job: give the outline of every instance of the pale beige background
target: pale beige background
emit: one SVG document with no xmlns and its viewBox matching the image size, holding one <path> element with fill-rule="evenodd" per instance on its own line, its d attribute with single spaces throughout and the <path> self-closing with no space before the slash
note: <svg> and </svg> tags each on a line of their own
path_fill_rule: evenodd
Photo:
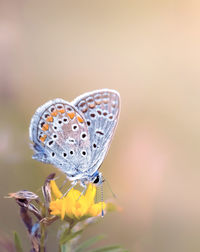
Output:
<svg viewBox="0 0 200 252">
<path fill-rule="evenodd" d="M 30 119 L 36 108 L 51 98 L 61 97 L 69 101 L 82 93 L 101 88 L 112 88 L 120 91 L 122 103 L 120 121 L 109 153 L 101 169 L 117 196 L 118 203 L 123 208 L 123 212 L 109 214 L 97 224 L 86 231 L 83 238 L 100 233 L 107 233 L 106 244 L 119 243 L 130 251 L 139 252 L 169 252 L 200 251 L 200 214 L 199 193 L 200 167 L 199 163 L 200 135 L 200 118 L 199 114 L 200 100 L 200 17 L 200 1 L 125 1 L 109 1 L 27 0 L 0 0 L 0 153 L 0 187 L 1 200 L 0 229 L 3 234 L 17 230 L 23 239 L 27 251 L 29 245 L 23 226 L 18 216 L 18 209 L 14 202 L 3 198 L 7 193 L 22 189 L 37 191 L 49 173 L 55 171 L 62 176 L 55 168 L 31 160 L 32 152 L 29 148 L 28 130 Z M 50 231 L 49 251 L 56 251 L 55 225 L 54 231 Z M 105 184 L 105 199 L 111 196 Z"/>
</svg>

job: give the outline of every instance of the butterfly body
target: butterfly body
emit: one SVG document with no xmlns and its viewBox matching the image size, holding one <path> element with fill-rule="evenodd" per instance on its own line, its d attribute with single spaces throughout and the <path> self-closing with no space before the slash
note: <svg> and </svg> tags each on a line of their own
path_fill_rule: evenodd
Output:
<svg viewBox="0 0 200 252">
<path fill-rule="evenodd" d="M 32 118 L 29 130 L 30 139 L 33 143 L 34 154 L 32 158 L 45 163 L 52 164 L 65 173 L 69 180 L 74 181 L 80 181 L 83 185 L 87 182 L 95 182 L 101 183 L 102 181 L 101 173 L 97 172 L 104 159 L 107 152 L 117 124 L 119 116 L 119 104 L 120 100 L 119 95 L 115 90 L 103 89 L 83 94 L 70 103 L 59 98 L 49 101 L 37 109 L 33 117 Z"/>
</svg>

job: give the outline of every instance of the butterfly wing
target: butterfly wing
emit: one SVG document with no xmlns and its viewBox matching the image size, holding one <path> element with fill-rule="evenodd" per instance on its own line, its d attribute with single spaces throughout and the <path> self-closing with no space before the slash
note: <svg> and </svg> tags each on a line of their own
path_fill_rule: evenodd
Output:
<svg viewBox="0 0 200 252">
<path fill-rule="evenodd" d="M 88 169 L 88 165 L 91 161 L 91 154 L 89 133 L 86 122 L 84 118 L 73 105 L 61 99 L 56 99 L 48 102 L 38 108 L 31 121 L 30 130 L 29 128 L 30 139 L 33 143 L 33 148 L 35 153 L 32 158 L 43 162 L 52 164 L 59 168 L 70 177 L 76 179 L 81 178 L 83 172 Z"/>
<path fill-rule="evenodd" d="M 88 173 L 91 175 L 97 170 L 103 161 L 110 145 L 116 127 L 118 122 L 119 117 L 120 101 L 120 97 L 117 91 L 107 89 L 99 90 L 87 93 L 76 98 L 72 103 L 76 107 L 80 113 L 82 113 L 87 123 L 90 138 L 91 160 L 89 167 Z"/>
</svg>

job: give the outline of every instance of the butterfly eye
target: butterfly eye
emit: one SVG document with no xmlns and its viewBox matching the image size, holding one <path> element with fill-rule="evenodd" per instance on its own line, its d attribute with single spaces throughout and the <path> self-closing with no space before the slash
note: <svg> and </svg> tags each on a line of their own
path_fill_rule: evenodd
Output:
<svg viewBox="0 0 200 252">
<path fill-rule="evenodd" d="M 99 176 L 98 174 L 93 182 L 94 184 L 98 184 L 100 180 L 99 177 Z"/>
</svg>

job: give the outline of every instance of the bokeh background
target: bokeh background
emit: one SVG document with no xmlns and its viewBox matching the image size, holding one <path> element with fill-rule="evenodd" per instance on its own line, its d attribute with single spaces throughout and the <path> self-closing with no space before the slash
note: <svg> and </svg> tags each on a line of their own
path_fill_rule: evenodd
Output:
<svg viewBox="0 0 200 252">
<path fill-rule="evenodd" d="M 91 227 L 84 233 L 83 240 L 95 234 L 104 233 L 108 236 L 104 244 L 118 243 L 133 252 L 179 252 L 200 251 L 200 204 L 199 197 L 200 165 L 200 118 L 199 114 L 200 102 L 200 2 L 191 0 L 176 1 L 114 0 L 101 1 L 35 0 L 0 0 L 0 208 L 0 232 L 2 236 L 12 236 L 12 231 L 17 230 L 27 251 L 29 246 L 24 227 L 19 218 L 16 203 L 3 197 L 10 192 L 25 189 L 37 192 L 48 174 L 55 171 L 60 178 L 64 179 L 63 175 L 53 167 L 31 160 L 32 152 L 29 147 L 28 131 L 30 120 L 36 108 L 50 99 L 58 97 L 71 101 L 77 96 L 85 92 L 102 88 L 110 88 L 118 90 L 121 95 L 121 112 L 119 124 L 112 144 L 101 170 L 117 196 L 117 202 L 124 210 L 106 216 L 98 224 Z M 55 231 L 56 226 L 50 232 L 48 243 L 48 251 L 57 251 Z M 108 187 L 104 185 L 105 198 L 111 197 Z"/>
</svg>

